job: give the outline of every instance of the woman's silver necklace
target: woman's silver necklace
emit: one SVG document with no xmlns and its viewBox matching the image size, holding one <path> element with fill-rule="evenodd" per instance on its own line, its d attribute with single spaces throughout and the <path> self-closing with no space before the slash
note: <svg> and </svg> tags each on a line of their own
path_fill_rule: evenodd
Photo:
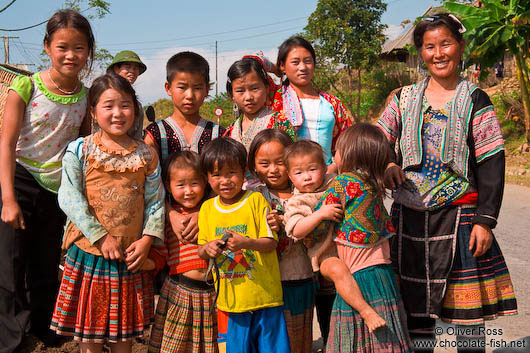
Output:
<svg viewBox="0 0 530 353">
<path fill-rule="evenodd" d="M 76 92 L 79 86 L 79 80 L 78 82 L 76 85 L 76 86 L 72 91 L 68 91 L 61 89 L 57 83 L 53 80 L 50 73 L 50 68 L 47 72 L 50 80 L 59 91 L 66 95 L 71 95 L 75 92 Z"/>
</svg>

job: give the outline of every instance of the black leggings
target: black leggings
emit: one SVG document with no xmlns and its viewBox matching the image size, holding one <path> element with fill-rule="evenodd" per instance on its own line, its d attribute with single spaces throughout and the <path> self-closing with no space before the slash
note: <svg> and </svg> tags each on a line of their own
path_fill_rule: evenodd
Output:
<svg viewBox="0 0 530 353">
<path fill-rule="evenodd" d="M 60 257 L 63 228 L 65 221 L 65 215 L 59 208 L 56 195 L 42 188 L 25 168 L 17 163 L 14 181 L 17 200 L 23 212 L 26 230 L 15 229 L 0 220 L 0 353 L 9 353 L 14 351 L 30 328 L 33 333 L 39 337 L 48 333 L 59 285 L 58 268 Z M 0 200 L 0 213 L 3 206 Z"/>
</svg>

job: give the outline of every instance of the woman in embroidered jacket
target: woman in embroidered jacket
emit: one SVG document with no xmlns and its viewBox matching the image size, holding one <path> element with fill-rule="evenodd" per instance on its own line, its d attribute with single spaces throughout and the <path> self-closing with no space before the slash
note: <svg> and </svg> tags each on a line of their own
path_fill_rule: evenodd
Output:
<svg viewBox="0 0 530 353">
<path fill-rule="evenodd" d="M 517 306 L 510 277 L 500 249 L 491 231 L 496 225 L 503 194 L 505 158 L 502 134 L 491 101 L 487 95 L 473 84 L 459 76 L 459 66 L 465 46 L 462 34 L 466 30 L 458 19 L 449 13 L 423 19 L 417 26 L 413 34 L 415 44 L 429 71 L 428 77 L 413 85 L 404 87 L 395 95 L 378 121 L 378 125 L 387 137 L 396 154 L 396 161 L 388 165 L 385 175 L 386 186 L 395 190 L 392 216 L 398 232 L 392 246 L 393 261 L 401 282 L 401 290 L 408 315 L 409 329 L 413 339 L 434 340 L 434 317 L 458 325 L 467 325 L 469 337 L 456 336 L 460 340 L 474 338 L 466 347 L 484 347 L 484 320 L 493 319 L 500 315 L 508 315 L 517 313 Z M 485 352 L 483 348 L 472 352 Z"/>
</svg>

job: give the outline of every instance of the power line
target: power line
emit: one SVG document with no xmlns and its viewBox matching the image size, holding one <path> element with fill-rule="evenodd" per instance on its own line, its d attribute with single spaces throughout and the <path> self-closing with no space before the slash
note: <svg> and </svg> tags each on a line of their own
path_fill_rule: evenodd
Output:
<svg viewBox="0 0 530 353">
<path fill-rule="evenodd" d="M 247 36 L 241 37 L 222 40 L 218 40 L 219 43 L 225 42 L 231 42 L 246 39 L 261 37 L 273 34 L 282 33 L 282 32 L 291 31 L 300 28 L 297 26 L 295 27 L 291 27 L 276 31 L 258 34 Z M 210 46 L 214 45 L 215 41 L 210 41 L 208 42 L 187 44 L 181 44 L 175 43 L 174 47 L 175 46 L 190 47 Z M 140 52 L 151 50 L 157 50 L 166 49 L 169 47 L 165 46 L 166 47 L 160 47 L 138 48 L 132 48 L 132 50 Z"/>
<path fill-rule="evenodd" d="M 101 44 L 100 46 L 105 47 L 117 45 L 142 44 L 147 43 L 156 43 L 171 42 L 181 40 L 185 40 L 205 37 L 239 32 L 254 29 L 270 26 L 297 20 L 305 19 L 308 17 L 298 17 L 296 18 L 288 19 L 276 22 L 233 30 L 215 33 L 190 36 L 165 40 L 153 41 L 128 42 L 120 43 Z M 223 40 L 219 40 L 219 42 L 235 41 L 236 40 L 252 38 L 286 31 L 299 28 L 298 26 L 296 27 L 292 27 L 278 31 L 271 32 L 243 37 Z M 212 45 L 212 41 L 207 42 L 188 44 L 179 44 L 182 46 L 191 46 L 195 47 L 199 46 Z M 145 48 L 136 48 L 136 50 L 158 50 L 168 48 L 166 47 L 149 47 Z M 35 46 L 41 49 L 41 44 L 26 42 L 20 42 L 26 45 Z"/>
<path fill-rule="evenodd" d="M 254 38 L 268 35 L 273 34 L 279 33 L 300 28 L 297 26 L 295 27 L 287 28 L 282 30 L 271 32 L 265 33 L 249 36 L 236 38 L 224 40 L 220 40 L 219 42 L 227 42 L 239 40 L 246 39 Z"/>
<path fill-rule="evenodd" d="M 283 23 L 288 22 L 295 21 L 308 18 L 306 17 L 299 17 L 261 25 L 243 28 L 227 31 L 214 33 L 197 35 L 171 39 L 154 41 L 125 42 L 123 43 L 102 43 L 102 45 L 106 47 L 108 46 L 127 45 L 136 44 L 155 43 L 159 43 L 190 39 L 193 39 L 207 37 L 226 34 L 244 31 L 254 29 L 266 27 Z"/>
<path fill-rule="evenodd" d="M 41 25 L 49 21 L 47 19 L 43 21 L 34 25 L 29 26 L 21 28 L 15 29 L 1 29 L 0 27 L 0 31 L 5 31 L 10 32 L 17 31 L 21 31 L 33 28 Z M 80 11 L 82 13 L 87 11 L 94 7 L 95 6 L 92 6 L 84 10 Z M 14 1 L 10 4 L 7 5 L 10 6 L 10 5 L 17 0 L 12 0 Z M 7 8 L 6 6 L 4 9 Z"/>
<path fill-rule="evenodd" d="M 26 48 L 23 44 L 23 43 L 19 38 L 18 41 L 20 44 L 20 46 L 23 50 L 29 57 L 32 62 L 34 60 L 35 63 L 39 63 L 42 61 L 39 57 L 38 55 L 35 55 L 30 52 Z M 39 55 L 42 51 L 42 49 L 39 49 Z"/>
<path fill-rule="evenodd" d="M 33 28 L 41 25 L 47 22 L 49 20 L 46 20 L 37 24 L 21 28 L 13 29 L 4 29 L 0 28 L 0 31 L 12 32 L 17 31 L 21 31 Z"/>
<path fill-rule="evenodd" d="M 16 0 L 12 0 L 11 2 L 7 4 L 4 8 L 0 9 L 0 13 L 4 11 L 12 5 Z"/>
</svg>

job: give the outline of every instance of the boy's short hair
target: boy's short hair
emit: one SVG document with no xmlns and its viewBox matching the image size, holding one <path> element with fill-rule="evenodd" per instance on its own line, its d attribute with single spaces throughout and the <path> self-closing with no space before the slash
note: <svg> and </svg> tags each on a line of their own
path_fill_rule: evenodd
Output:
<svg viewBox="0 0 530 353">
<path fill-rule="evenodd" d="M 239 165 L 244 173 L 246 171 L 247 163 L 247 153 L 243 144 L 229 137 L 220 137 L 213 140 L 206 145 L 201 155 L 201 167 L 205 173 L 212 173 L 216 162 L 218 170 L 222 169 L 224 165 Z"/>
<path fill-rule="evenodd" d="M 288 170 L 290 169 L 290 162 L 292 158 L 300 156 L 312 155 L 325 167 L 326 165 L 323 150 L 321 146 L 317 143 L 313 141 L 309 140 L 299 140 L 286 147 L 284 151 L 284 160 Z"/>
<path fill-rule="evenodd" d="M 186 52 L 181 52 L 174 55 L 169 59 L 166 65 L 166 78 L 168 83 L 171 84 L 172 81 L 177 73 L 182 72 L 189 73 L 193 73 L 201 75 L 204 79 L 207 86 L 210 82 L 209 73 L 209 65 L 206 59 L 200 55 L 194 52 L 184 51 Z"/>
</svg>

